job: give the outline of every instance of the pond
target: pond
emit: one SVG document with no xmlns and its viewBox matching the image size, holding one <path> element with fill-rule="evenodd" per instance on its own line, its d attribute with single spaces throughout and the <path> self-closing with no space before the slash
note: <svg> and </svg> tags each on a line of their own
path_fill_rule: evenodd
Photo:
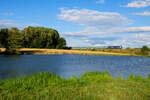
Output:
<svg viewBox="0 0 150 100">
<path fill-rule="evenodd" d="M 146 57 L 139 57 L 119 56 L 113 56 L 85 55 L 22 55 L 20 56 L 0 56 L 0 78 L 4 79 L 21 77 L 25 76 L 39 72 L 52 72 L 57 74 L 62 77 L 68 78 L 72 76 L 73 75 L 79 77 L 83 74 L 87 72 L 99 71 L 103 72 L 106 71 L 110 73 L 113 77 L 121 76 L 125 78 L 129 76 L 131 74 L 145 76 L 146 78 L 150 71 L 150 58 Z"/>
</svg>

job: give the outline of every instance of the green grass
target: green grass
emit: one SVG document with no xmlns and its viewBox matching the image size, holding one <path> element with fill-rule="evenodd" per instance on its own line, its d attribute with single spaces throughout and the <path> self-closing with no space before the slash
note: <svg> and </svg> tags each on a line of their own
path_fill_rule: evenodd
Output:
<svg viewBox="0 0 150 100">
<path fill-rule="evenodd" d="M 100 72 L 92 72 L 86 73 L 79 78 L 77 78 L 73 76 L 69 79 L 62 78 L 55 74 L 54 74 L 46 72 L 44 73 L 40 73 L 23 78 L 14 79 L 10 80 L 0 80 L 0 100 L 150 100 L 150 75 L 146 78 L 140 76 L 136 76 L 132 75 L 127 79 L 124 79 L 120 77 L 116 78 L 112 78 L 107 72 L 102 73 Z"/>
</svg>

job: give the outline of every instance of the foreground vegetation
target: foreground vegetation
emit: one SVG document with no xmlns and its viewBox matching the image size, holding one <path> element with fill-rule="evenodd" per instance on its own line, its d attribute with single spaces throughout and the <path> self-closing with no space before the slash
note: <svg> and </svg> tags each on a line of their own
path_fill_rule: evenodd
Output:
<svg viewBox="0 0 150 100">
<path fill-rule="evenodd" d="M 146 78 L 140 76 L 136 76 L 132 75 L 127 79 L 123 79 L 120 77 L 116 78 L 112 78 L 107 72 L 102 73 L 100 72 L 90 72 L 85 74 L 80 77 L 82 78 L 77 78 L 73 76 L 69 79 L 65 79 L 60 77 L 55 74 L 54 74 L 46 72 L 44 73 L 40 73 L 23 78 L 8 80 L 1 80 L 0 83 L 0 100 L 150 100 L 150 75 Z"/>
</svg>

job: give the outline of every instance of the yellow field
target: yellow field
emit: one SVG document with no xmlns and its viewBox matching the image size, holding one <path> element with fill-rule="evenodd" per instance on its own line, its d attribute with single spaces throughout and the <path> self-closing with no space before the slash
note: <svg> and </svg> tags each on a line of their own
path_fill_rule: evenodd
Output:
<svg viewBox="0 0 150 100">
<path fill-rule="evenodd" d="M 107 49 L 94 51 L 88 50 L 70 50 L 56 49 L 46 49 L 32 48 L 20 48 L 22 49 L 18 49 L 20 50 L 18 51 L 25 52 L 25 54 L 28 54 L 29 52 L 33 52 L 29 54 L 38 55 L 44 55 L 59 54 L 71 54 L 86 55 L 115 55 L 130 56 L 136 56 L 136 54 L 132 52 L 130 52 L 126 50 L 122 49 L 117 49 L 119 50 L 115 49 Z M 5 52 L 5 48 L 0 48 L 0 52 Z"/>
<path fill-rule="evenodd" d="M 5 48 L 0 48 L 0 52 L 5 52 Z"/>
<path fill-rule="evenodd" d="M 80 50 L 69 50 L 55 49 L 39 49 L 33 48 L 35 49 L 31 48 L 33 49 L 29 48 L 23 48 L 18 51 L 27 52 L 35 52 L 33 54 L 37 55 L 41 54 L 45 55 L 43 54 L 47 55 L 45 54 L 82 54 L 89 55 L 87 54 L 92 55 L 126 55 L 124 56 L 129 55 L 131 54 L 126 53 L 116 53 L 108 52 L 98 51 L 94 51 Z"/>
</svg>

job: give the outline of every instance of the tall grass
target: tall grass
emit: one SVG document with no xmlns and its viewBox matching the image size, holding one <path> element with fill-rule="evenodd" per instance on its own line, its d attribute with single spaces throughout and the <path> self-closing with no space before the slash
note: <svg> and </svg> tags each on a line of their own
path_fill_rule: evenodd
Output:
<svg viewBox="0 0 150 100">
<path fill-rule="evenodd" d="M 31 75 L 27 77 L 23 78 L 8 80 L 0 80 L 0 100 L 150 100 L 150 75 L 146 78 L 140 76 L 136 76 L 132 75 L 127 79 L 124 79 L 120 77 L 118 78 L 112 78 L 110 74 L 106 72 L 91 72 L 83 74 L 80 78 L 73 76 L 69 79 L 62 78 L 55 74 L 49 73 L 47 72 L 43 73 L 44 72 L 32 75 Z"/>
</svg>

